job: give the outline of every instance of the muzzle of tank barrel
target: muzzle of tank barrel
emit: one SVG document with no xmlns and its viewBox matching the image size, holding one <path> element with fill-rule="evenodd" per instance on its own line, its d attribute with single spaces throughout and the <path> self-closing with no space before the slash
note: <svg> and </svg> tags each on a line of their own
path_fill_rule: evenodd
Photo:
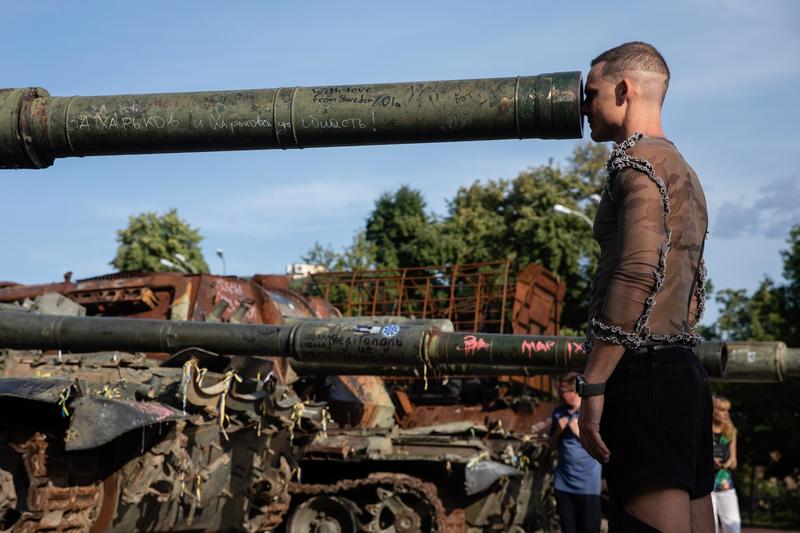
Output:
<svg viewBox="0 0 800 533">
<path fill-rule="evenodd" d="M 581 72 L 564 72 L 530 76 L 466 80 L 179 93 L 102 96 L 51 97 L 43 88 L 0 89 L 0 168 L 46 168 L 57 158 L 105 155 L 291 148 L 524 138 L 560 139 L 582 137 L 581 95 Z"/>
<path fill-rule="evenodd" d="M 708 357 L 709 361 L 713 361 L 716 351 L 720 350 L 722 355 L 718 359 L 725 362 L 723 372 L 712 372 L 709 365 L 705 365 L 711 378 L 729 382 L 767 382 L 778 383 L 786 380 L 800 378 L 800 349 L 789 348 L 782 342 L 749 342 L 730 341 L 722 343 L 705 343 L 701 344 L 698 351 L 702 359 Z"/>
</svg>

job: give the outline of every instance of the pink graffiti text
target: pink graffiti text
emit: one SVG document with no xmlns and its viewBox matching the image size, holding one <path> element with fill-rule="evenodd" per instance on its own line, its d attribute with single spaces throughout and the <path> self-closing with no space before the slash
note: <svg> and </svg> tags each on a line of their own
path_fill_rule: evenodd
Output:
<svg viewBox="0 0 800 533">
<path fill-rule="evenodd" d="M 477 351 L 484 350 L 491 351 L 492 345 L 488 343 L 482 338 L 477 337 L 473 335 L 466 335 L 464 338 L 464 348 L 456 347 L 457 351 L 464 351 L 467 357 L 474 355 Z"/>
</svg>

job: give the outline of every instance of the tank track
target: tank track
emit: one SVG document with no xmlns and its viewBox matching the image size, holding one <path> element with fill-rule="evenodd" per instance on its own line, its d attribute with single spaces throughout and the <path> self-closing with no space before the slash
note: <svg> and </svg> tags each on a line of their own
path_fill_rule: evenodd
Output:
<svg viewBox="0 0 800 533">
<path fill-rule="evenodd" d="M 418 478 L 404 474 L 394 473 L 373 473 L 362 479 L 344 479 L 332 484 L 315 484 L 291 483 L 289 487 L 290 494 L 300 496 L 334 496 L 360 489 L 373 487 L 377 489 L 382 486 L 391 486 L 395 492 L 413 493 L 421 496 L 429 504 L 433 511 L 433 527 L 431 531 L 435 533 L 455 533 L 463 529 L 453 528 L 453 521 L 448 521 L 448 517 L 435 485 Z"/>
</svg>

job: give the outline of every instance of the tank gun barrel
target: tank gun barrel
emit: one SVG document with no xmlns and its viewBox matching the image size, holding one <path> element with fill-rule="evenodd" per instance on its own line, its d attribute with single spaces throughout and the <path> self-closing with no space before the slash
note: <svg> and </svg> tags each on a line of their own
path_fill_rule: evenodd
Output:
<svg viewBox="0 0 800 533">
<path fill-rule="evenodd" d="M 60 350 L 79 353 L 104 351 L 155 352 L 172 353 L 186 348 L 197 347 L 220 353 L 236 355 L 279 355 L 287 351 L 283 345 L 287 341 L 281 333 L 288 334 L 291 328 L 279 326 L 121 318 L 44 315 L 12 311 L 0 312 L 0 348 L 25 349 Z"/>
<path fill-rule="evenodd" d="M 581 72 L 563 72 L 531 76 L 462 80 L 200 92 L 101 96 L 52 97 L 44 88 L 0 89 L 0 168 L 44 168 L 53 164 L 55 158 L 104 155 L 316 147 L 473 140 L 540 138 L 547 139 L 576 138 L 582 137 L 581 97 L 582 85 Z"/>
<path fill-rule="evenodd" d="M 113 350 L 136 352 L 171 352 L 194 347 L 231 355 L 266 355 L 290 358 L 298 362 L 352 370 L 357 374 L 373 374 L 382 367 L 443 369 L 514 366 L 542 368 L 578 368 L 582 365 L 580 339 L 568 337 L 543 337 L 445 332 L 431 325 L 401 322 L 381 325 L 372 323 L 356 324 L 347 319 L 308 320 L 289 325 L 260 325 L 97 317 L 43 315 L 13 312 L 0 312 L 0 348 L 27 349 L 53 349 L 76 352 L 87 352 Z"/>
<path fill-rule="evenodd" d="M 3 311 L 0 315 L 0 347 L 23 349 L 57 349 L 76 352 L 113 350 L 153 352 L 174 352 L 185 348 L 198 347 L 220 353 L 235 355 L 271 355 L 291 358 L 300 373 L 372 374 L 381 373 L 414 375 L 430 369 L 433 374 L 476 374 L 550 372 L 581 368 L 585 362 L 580 338 L 446 332 L 434 327 L 412 323 L 374 324 L 355 324 L 348 320 L 308 320 L 286 326 L 252 325 L 113 318 L 53 316 Z"/>
<path fill-rule="evenodd" d="M 366 374 L 418 376 L 455 375 L 524 375 L 579 370 L 585 365 L 586 355 L 581 346 L 582 338 L 455 332 L 445 332 L 434 326 L 414 321 L 390 323 L 370 322 L 359 324 L 347 319 L 323 319 L 299 321 L 289 325 L 257 325 L 136 319 L 39 315 L 20 312 L 0 312 L 0 348 L 25 349 L 56 349 L 75 352 L 88 352 L 114 350 L 134 352 L 172 352 L 193 347 L 230 355 L 265 355 L 289 358 L 298 374 Z M 789 378 L 800 378 L 800 349 L 792 349 L 780 342 L 707 342 L 699 345 L 698 354 L 710 376 L 730 381 L 779 382 Z"/>
<path fill-rule="evenodd" d="M 741 382 L 782 382 L 786 379 L 800 378 L 800 348 L 788 348 L 784 342 L 728 341 L 724 342 L 707 342 L 700 345 L 697 350 L 698 356 L 705 361 L 723 358 L 726 362 L 724 375 L 709 372 L 710 377 L 718 378 L 722 381 Z"/>
</svg>

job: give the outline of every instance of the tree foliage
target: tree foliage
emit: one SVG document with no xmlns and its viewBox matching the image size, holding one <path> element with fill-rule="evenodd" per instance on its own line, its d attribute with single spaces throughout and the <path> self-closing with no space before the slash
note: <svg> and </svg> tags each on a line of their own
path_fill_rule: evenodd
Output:
<svg viewBox="0 0 800 533">
<path fill-rule="evenodd" d="M 716 298 L 717 303 L 721 304 L 721 313 L 715 326 L 719 336 L 736 340 L 753 340 L 764 341 L 781 340 L 792 346 L 800 346 L 800 270 L 800 225 L 796 225 L 790 229 L 787 241 L 788 249 L 782 251 L 784 283 L 777 283 L 766 276 L 751 296 L 743 289 L 726 289 L 718 292 Z"/>
<path fill-rule="evenodd" d="M 376 263 L 382 267 L 407 267 L 450 262 L 453 254 L 450 236 L 444 232 L 441 222 L 431 213 L 426 211 L 426 203 L 420 191 L 414 189 L 404 184 L 395 193 L 385 193 L 375 202 L 375 207 L 365 223 L 365 238 L 376 245 Z"/>
<path fill-rule="evenodd" d="M 202 238 L 198 230 L 193 228 L 180 218 L 176 209 L 171 209 L 162 215 L 152 212 L 144 212 L 136 216 L 129 216 L 128 227 L 117 231 L 117 240 L 119 244 L 115 257 L 110 264 L 119 271 L 133 271 L 140 270 L 156 272 L 174 270 L 160 263 L 160 259 L 165 259 L 180 266 L 181 260 L 175 256 L 181 255 L 189 266 L 186 270 L 200 272 L 208 272 L 208 266 L 203 257 L 199 244 Z"/>
</svg>

